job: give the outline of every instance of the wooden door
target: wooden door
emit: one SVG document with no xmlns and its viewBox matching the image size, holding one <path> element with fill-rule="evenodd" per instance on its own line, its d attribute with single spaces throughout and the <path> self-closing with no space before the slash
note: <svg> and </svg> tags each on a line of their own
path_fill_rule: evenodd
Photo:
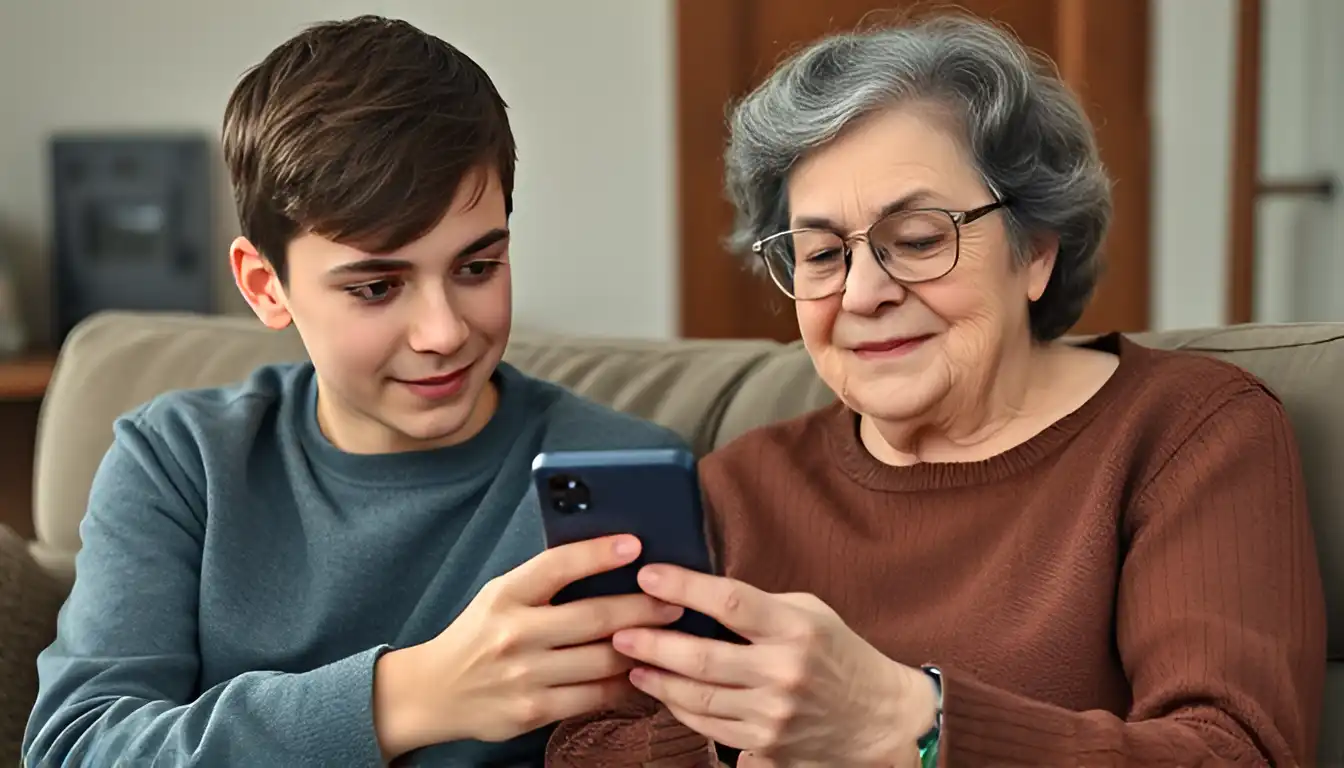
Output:
<svg viewBox="0 0 1344 768">
<path fill-rule="evenodd" d="M 799 337 L 791 303 L 722 244 L 732 225 L 733 212 L 722 191 L 726 109 L 755 86 L 784 55 L 821 36 L 894 17 L 893 4 L 867 0 L 676 0 L 677 34 L 679 189 L 681 247 L 681 332 L 687 338 L 771 338 L 787 342 Z M 1103 157 L 1115 181 L 1115 217 L 1107 244 L 1108 270 L 1076 333 L 1148 328 L 1149 189 L 1148 12 L 1145 0 L 961 0 L 963 9 L 1008 25 L 1028 46 L 1053 57 L 1096 123 Z"/>
</svg>

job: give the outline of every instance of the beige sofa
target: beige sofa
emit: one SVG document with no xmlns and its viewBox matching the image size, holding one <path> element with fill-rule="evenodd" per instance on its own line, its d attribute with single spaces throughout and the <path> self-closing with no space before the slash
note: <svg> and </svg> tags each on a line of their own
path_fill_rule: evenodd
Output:
<svg viewBox="0 0 1344 768">
<path fill-rule="evenodd" d="M 72 577 L 71 564 L 79 543 L 77 526 L 85 508 L 92 474 L 110 440 L 113 417 L 169 389 L 235 382 L 260 363 L 301 359 L 304 351 L 293 334 L 268 332 L 252 319 L 123 314 L 97 316 L 79 327 L 65 344 L 43 409 L 38 441 L 34 516 L 38 539 L 26 546 L 36 566 L 12 540 L 0 536 L 0 668 L 0 704 L 0 763 L 6 762 L 32 695 L 32 657 L 51 636 L 56 601 Z M 507 359 L 527 372 L 567 385 L 580 393 L 675 428 L 703 453 L 760 424 L 793 416 L 826 403 L 832 397 L 815 376 L 803 349 L 761 341 L 610 341 L 516 334 Z M 1319 765 L 1344 765 L 1344 399 L 1335 394 L 1344 378 L 1344 325 L 1313 324 L 1281 327 L 1248 327 L 1142 335 L 1137 340 L 1155 346 L 1187 348 L 1229 359 L 1266 380 L 1287 402 L 1302 448 L 1329 603 L 1331 657 Z"/>
</svg>

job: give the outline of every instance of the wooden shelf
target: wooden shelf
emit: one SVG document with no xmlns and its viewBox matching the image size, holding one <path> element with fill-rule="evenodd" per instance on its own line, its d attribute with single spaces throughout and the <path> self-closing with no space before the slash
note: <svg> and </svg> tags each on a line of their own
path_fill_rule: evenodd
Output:
<svg viewBox="0 0 1344 768">
<path fill-rule="evenodd" d="M 13 358 L 0 358 L 0 400 L 17 401 L 41 399 L 45 393 L 55 365 L 56 357 L 55 353 L 30 353 Z"/>
</svg>

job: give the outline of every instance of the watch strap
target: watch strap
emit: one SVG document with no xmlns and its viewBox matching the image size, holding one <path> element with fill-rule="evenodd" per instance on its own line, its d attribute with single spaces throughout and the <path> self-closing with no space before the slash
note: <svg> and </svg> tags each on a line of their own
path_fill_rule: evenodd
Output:
<svg viewBox="0 0 1344 768">
<path fill-rule="evenodd" d="M 932 768 L 937 765 L 943 719 L 943 698 L 942 673 L 936 666 L 924 665 L 920 669 L 930 680 L 935 690 L 936 706 L 934 722 L 930 730 L 918 739 L 917 746 L 919 752 L 921 768 Z"/>
</svg>

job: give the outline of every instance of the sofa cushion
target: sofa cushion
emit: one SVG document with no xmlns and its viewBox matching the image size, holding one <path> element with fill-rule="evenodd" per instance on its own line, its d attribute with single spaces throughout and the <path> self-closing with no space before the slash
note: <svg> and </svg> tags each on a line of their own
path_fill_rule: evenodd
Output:
<svg viewBox="0 0 1344 768">
<path fill-rule="evenodd" d="M 757 366 L 743 382 L 723 414 L 715 436 L 714 447 L 720 448 L 750 430 L 776 422 L 796 417 L 834 402 L 835 394 L 822 382 L 800 341 L 780 348 Z"/>
<path fill-rule="evenodd" d="M 557 383 L 593 400 L 671 428 L 688 440 L 699 455 L 713 449 L 719 421 L 731 402 L 739 384 L 779 347 L 770 341 L 612 341 L 528 334 L 512 338 L 505 359 L 529 375 Z"/>
<path fill-rule="evenodd" d="M 1335 662 L 1328 665 L 1324 682 L 1324 707 L 1321 722 L 1316 765 L 1322 768 L 1344 766 L 1344 728 L 1337 727 L 1344 721 L 1344 662 Z"/>
<path fill-rule="evenodd" d="M 170 389 L 216 386 L 242 380 L 254 367 L 271 362 L 305 359 L 305 352 L 295 332 L 270 332 L 253 317 L 205 317 L 189 314 L 147 314 L 111 312 L 94 316 L 77 326 L 66 339 L 41 409 L 35 459 L 34 522 L 37 538 L 31 552 L 38 561 L 65 579 L 73 578 L 73 556 L 79 547 L 78 526 L 87 505 L 92 478 L 112 440 L 112 424 L 116 417 Z"/>
</svg>

